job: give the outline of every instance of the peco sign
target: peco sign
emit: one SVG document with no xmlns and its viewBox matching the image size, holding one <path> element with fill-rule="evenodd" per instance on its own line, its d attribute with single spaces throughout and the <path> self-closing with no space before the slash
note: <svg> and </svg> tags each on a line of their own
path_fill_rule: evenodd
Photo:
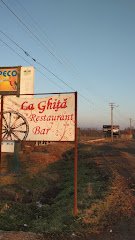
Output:
<svg viewBox="0 0 135 240">
<path fill-rule="evenodd" d="M 21 67 L 0 67 L 0 93 L 1 95 L 6 94 L 15 94 L 19 93 L 20 76 L 20 71 Z"/>
<path fill-rule="evenodd" d="M 16 70 L 10 71 L 3 70 L 5 71 L 0 71 L 0 76 L 7 77 L 12 77 L 10 76 L 14 77 L 18 75 L 16 74 L 18 74 Z"/>
</svg>

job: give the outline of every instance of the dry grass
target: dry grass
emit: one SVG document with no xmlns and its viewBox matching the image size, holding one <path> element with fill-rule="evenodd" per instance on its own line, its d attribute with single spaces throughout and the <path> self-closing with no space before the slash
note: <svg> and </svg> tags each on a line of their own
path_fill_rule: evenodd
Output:
<svg viewBox="0 0 135 240">
<path fill-rule="evenodd" d="M 70 143 L 51 143 L 46 146 L 34 147 L 32 151 L 28 151 L 20 152 L 20 158 L 22 175 L 17 178 L 14 174 L 1 177 L 0 184 L 4 190 L 4 186 L 13 198 L 12 202 L 15 202 L 14 208 L 10 209 L 13 216 L 14 216 L 14 209 L 17 213 L 21 210 L 21 215 L 25 212 L 24 216 L 26 221 L 28 213 L 32 215 L 31 219 L 33 220 L 37 207 L 35 203 L 42 198 L 43 203 L 42 210 L 38 209 L 40 218 L 35 219 L 31 224 L 30 229 L 38 231 L 43 231 L 47 229 L 54 230 L 54 225 L 59 231 L 59 229 L 72 231 L 73 227 L 79 231 L 86 231 L 90 233 L 100 232 L 107 228 L 110 228 L 116 224 L 128 219 L 129 222 L 133 220 L 135 215 L 135 197 L 133 194 L 134 186 L 129 186 L 129 178 L 135 174 L 130 171 L 134 168 L 134 154 L 119 151 L 110 144 L 105 145 L 105 144 L 79 146 L 78 177 L 78 190 L 79 216 L 76 220 L 70 215 L 71 209 L 71 198 L 73 198 L 73 187 L 71 187 L 73 182 L 73 151 L 69 152 L 63 157 L 64 152 L 74 147 L 74 145 Z M 5 220 L 9 219 L 8 214 L 8 206 L 5 199 L 5 202 L 1 204 L 2 213 L 6 215 Z M 54 206 L 50 202 L 50 205 L 44 201 L 49 201 L 50 193 L 54 193 L 55 189 L 59 191 L 55 197 Z M 51 208 L 54 207 L 52 213 L 53 217 L 49 220 L 51 225 L 48 225 L 46 214 L 50 215 Z M 126 151 L 123 143 L 117 145 L 117 148 Z M 31 190 L 33 198 L 29 200 L 29 196 L 27 190 Z M 14 185 L 16 178 L 19 182 L 17 188 Z M 12 185 L 13 192 L 9 192 L 9 188 L 8 185 Z M 15 217 L 14 221 L 17 226 L 18 223 Z M 6 190 L 5 192 L 5 198 L 8 198 Z M 18 196 L 14 195 L 18 190 Z M 69 214 L 67 214 L 68 208 L 70 209 Z M 29 203 L 25 206 L 24 202 Z M 15 207 L 18 203 L 18 208 Z M 25 210 L 26 206 L 29 208 Z M 64 213 L 66 205 L 66 212 Z M 63 213 L 61 210 L 63 206 Z M 22 189 L 20 187 L 22 183 Z M 23 203 L 21 207 L 21 202 Z M 17 229 L 22 229 L 18 227 Z"/>
<path fill-rule="evenodd" d="M 112 183 L 112 186 L 109 191 L 104 200 L 97 203 L 92 204 L 89 209 L 88 208 L 85 212 L 85 217 L 83 218 L 83 222 L 92 226 L 92 231 L 100 231 L 104 229 L 105 227 L 109 227 L 123 220 L 124 219 L 129 219 L 134 216 L 135 212 L 135 198 L 132 194 L 124 177 L 120 176 L 119 174 L 115 173 L 115 176 Z"/>
</svg>

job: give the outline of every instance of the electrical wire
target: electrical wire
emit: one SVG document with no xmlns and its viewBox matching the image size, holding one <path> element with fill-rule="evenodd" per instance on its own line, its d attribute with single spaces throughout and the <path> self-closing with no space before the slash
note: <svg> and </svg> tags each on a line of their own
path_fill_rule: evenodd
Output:
<svg viewBox="0 0 135 240">
<path fill-rule="evenodd" d="M 14 14 L 16 13 L 12 10 L 11 9 L 3 0 L 0 1 L 6 6 L 6 7 L 17 19 L 29 32 L 33 35 L 36 39 L 37 40 L 41 43 L 42 43 L 43 46 L 45 46 L 52 56 L 56 58 L 61 64 L 62 62 L 62 61 L 58 59 L 56 55 L 51 52 L 53 51 L 50 51 L 44 43 L 30 30 L 27 26 L 17 15 L 18 14 Z M 43 67 L 55 77 L 68 87 L 73 91 L 77 91 L 76 90 L 64 81 L 50 70 L 44 66 L 38 61 L 37 60 L 37 64 Z M 80 93 L 78 94 L 84 99 L 91 104 L 91 101 Z M 32 60 L 35 61 L 36 61 L 36 59 L 31 57 L 30 54 L 26 53 L 28 52 L 25 51 L 26 56 L 28 54 L 29 58 L 30 56 Z M 22 50 L 24 51 L 23 48 Z M 93 105 L 93 102 L 92 103 Z"/>
<path fill-rule="evenodd" d="M 128 124 L 128 118 L 124 116 L 126 115 L 124 115 L 117 109 L 115 109 L 115 114 L 116 112 L 115 117 L 116 118 L 120 120 L 120 122 L 124 125 L 122 126 L 127 126 Z M 117 115 L 116 116 L 116 114 L 117 114 Z"/>
<path fill-rule="evenodd" d="M 22 59 L 26 62 L 31 65 L 32 64 L 28 61 L 16 51 L 14 49 L 1 39 L 0 38 L 0 42 L 1 42 L 7 47 L 20 57 Z M 49 78 L 47 77 L 48 80 L 53 83 L 53 85 L 57 86 L 61 89 L 63 90 L 63 88 L 55 82 Z M 37 67 L 34 66 L 35 69 L 39 72 L 41 72 L 39 73 L 46 77 L 46 75 L 40 71 Z"/>
<path fill-rule="evenodd" d="M 30 29 L 21 19 L 6 3 L 2 0 L 1 1 L 4 5 L 17 19 L 27 30 L 32 36 L 35 36 L 33 37 L 37 39 L 36 40 L 40 42 L 40 44 L 46 48 L 52 56 L 56 58 L 61 64 L 63 64 L 63 60 L 62 60 L 56 56 L 57 55 L 53 53 L 40 39 L 37 35 L 33 33 L 34 32 L 30 30 Z M 51 71 L 51 70 L 46 67 L 41 63 L 34 58 L 18 44 L 15 41 L 11 40 L 12 39 L 8 37 L 10 40 L 11 41 L 18 47 L 23 51 L 26 56 L 32 59 L 32 61 L 33 61 L 41 67 L 42 67 L 56 78 L 69 88 L 73 91 L 77 91 L 67 83 L 57 75 Z M 91 104 L 91 103 L 88 98 L 84 97 L 81 93 L 78 94 L 84 99 Z M 27 13 L 30 18 L 33 19 L 32 17 L 27 10 L 23 7 Z M 4 35 L 7 37 L 5 33 Z M 0 32 L 2 32 L 1 30 Z M 22 7 L 22 4 L 21 5 Z M 93 102 L 92 103 L 93 105 Z"/>
<path fill-rule="evenodd" d="M 56 45 L 51 41 L 53 40 L 50 40 L 46 32 L 42 30 L 41 31 L 41 27 L 40 25 L 37 21 L 37 19 L 35 20 L 33 16 L 30 13 L 22 4 L 23 3 L 18 0 L 17 3 L 18 4 L 21 6 L 20 11 L 19 9 L 19 13 L 23 8 L 25 12 L 26 13 L 30 20 L 32 20 L 32 24 L 36 30 L 36 32 L 38 31 L 44 35 L 49 44 L 52 49 L 53 47 L 53 51 L 57 52 L 55 48 L 57 48 L 53 45 Z M 75 65 L 74 67 L 72 63 L 71 65 L 71 62 L 67 59 L 68 58 L 64 56 L 64 58 L 60 56 L 61 57 L 57 57 L 60 58 L 64 66 L 72 68 L 73 71 L 76 72 L 75 67 Z M 33 23 L 34 21 L 34 25 Z"/>
<path fill-rule="evenodd" d="M 48 69 L 34 58 L 25 50 L 17 43 L 13 40 L 6 34 L 1 30 L 0 29 L 0 33 L 1 33 L 5 36 L 13 43 L 21 50 L 22 50 L 25 55 L 31 59 L 36 63 L 43 67 L 45 69 L 49 71 L 47 72 L 50 72 L 53 76 L 58 78 L 58 79 L 72 90 L 74 91 L 76 90 L 72 88 L 61 79 L 56 75 Z M 31 65 L 32 64 L 28 61 L 17 52 L 10 46 L 1 39 L 0 40 L 4 45 L 5 45 L 16 54 L 26 62 Z M 53 83 L 53 85 L 55 85 L 59 87 L 59 88 L 63 90 L 63 87 L 62 89 L 60 85 L 59 85 L 51 79 L 47 77 L 49 80 L 49 81 Z M 34 65 L 35 69 L 41 74 L 46 77 L 47 76 L 43 73 Z M 88 102 L 88 99 L 83 96 L 82 94 L 78 93 L 78 95 L 79 95 L 85 100 Z"/>
<path fill-rule="evenodd" d="M 20 6 L 19 13 L 23 10 L 24 10 L 24 11 L 31 21 L 32 26 L 34 27 L 36 32 L 38 32 L 38 31 L 44 35 L 45 37 L 45 38 L 50 46 L 51 49 L 52 47 L 54 51 L 54 44 L 49 38 L 46 32 L 42 30 L 41 31 L 41 27 L 37 20 L 37 18 L 35 19 L 28 10 L 29 9 L 26 9 L 23 5 L 21 1 L 17 0 L 16 3 Z M 30 25 L 30 20 L 29 23 Z M 26 17 L 25 18 L 26 20 Z"/>
<path fill-rule="evenodd" d="M 40 42 L 40 43 L 44 48 L 45 46 L 45 50 L 46 48 L 50 54 L 54 57 L 55 57 L 55 60 L 56 58 L 58 62 L 62 64 L 62 61 L 59 59 L 57 57 L 47 46 L 43 43 L 37 35 L 32 32 L 29 28 L 20 18 L 20 17 L 17 16 L 17 14 L 15 14 L 13 10 L 2 0 L 0 0 L 5 6 L 17 19 L 27 30 L 32 36 L 34 36 L 35 39 L 39 42 Z"/>
<path fill-rule="evenodd" d="M 20 45 L 13 40 L 6 34 L 4 33 L 0 30 L 1 34 L 2 33 L 11 41 L 19 48 L 22 50 L 25 55 L 26 56 L 28 57 L 37 64 L 41 67 L 42 67 L 56 78 L 59 80 L 65 85 L 73 91 L 77 91 L 73 88 L 67 83 L 57 75 L 51 71 L 51 70 L 46 67 L 41 63 L 31 56 L 32 55 L 27 52 L 29 51 L 24 50 Z M 44 45 L 44 46 L 49 52 L 52 56 L 56 58 L 59 62 L 63 64 L 63 61 L 56 56 L 53 52 L 49 50 L 47 46 L 34 34 L 33 33 L 25 23 L 19 18 L 15 12 L 11 10 L 7 4 L 2 0 L 1 1 L 6 7 L 18 20 L 27 30 L 28 31 L 40 42 L 40 44 Z M 4 44 L 8 47 L 15 53 L 20 57 L 26 62 L 29 63 L 28 61 L 19 54 L 13 49 L 5 43 L 3 41 L 3 45 Z M 91 104 L 90 100 L 89 99 L 85 97 L 79 92 L 78 95 L 79 95 L 85 100 Z M 41 73 L 41 74 L 45 76 L 39 69 L 34 66 L 37 71 Z M 54 85 L 56 85 L 61 88 L 55 81 L 55 83 L 53 82 Z M 49 80 L 52 82 L 52 81 L 50 78 Z M 92 103 L 93 105 L 93 102 Z"/>
<path fill-rule="evenodd" d="M 76 90 L 72 87 L 59 77 L 55 74 L 49 69 L 42 64 L 34 58 L 25 50 L 17 43 L 13 40 L 6 34 L 1 30 L 0 29 L 0 33 L 1 33 L 5 36 L 13 43 L 21 50 L 23 51 L 23 53 L 33 61 L 38 64 L 38 65 L 42 67 L 56 78 L 59 80 L 65 85 L 73 91 L 76 92 Z M 90 105 L 91 103 L 89 99 L 88 99 L 79 92 L 78 93 L 85 101 L 89 102 Z"/>
</svg>

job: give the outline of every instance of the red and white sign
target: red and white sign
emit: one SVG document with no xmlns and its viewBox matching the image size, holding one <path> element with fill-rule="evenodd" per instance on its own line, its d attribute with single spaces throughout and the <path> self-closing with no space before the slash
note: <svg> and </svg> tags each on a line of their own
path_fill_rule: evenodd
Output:
<svg viewBox="0 0 135 240">
<path fill-rule="evenodd" d="M 3 117 L 2 132 L 2 136 L 3 140 L 12 140 L 16 141 L 20 140 L 37 141 L 75 141 L 75 93 L 65 94 L 56 94 L 52 96 L 41 98 L 21 98 L 9 96 L 4 97 Z"/>
</svg>

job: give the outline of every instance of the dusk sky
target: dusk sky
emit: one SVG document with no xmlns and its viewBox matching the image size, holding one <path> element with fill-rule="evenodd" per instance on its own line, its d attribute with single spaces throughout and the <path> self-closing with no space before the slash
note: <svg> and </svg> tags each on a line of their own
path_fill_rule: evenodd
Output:
<svg viewBox="0 0 135 240">
<path fill-rule="evenodd" d="M 78 127 L 101 128 L 103 124 L 110 124 L 110 108 L 109 103 L 115 103 L 114 112 L 114 123 L 119 124 L 121 129 L 129 126 L 129 119 L 132 118 L 132 126 L 135 127 L 135 26 L 135 0 L 22 0 L 0 0 L 0 66 L 29 66 L 31 65 L 35 67 L 35 76 L 34 93 L 53 92 L 69 92 L 78 91 Z"/>
</svg>

